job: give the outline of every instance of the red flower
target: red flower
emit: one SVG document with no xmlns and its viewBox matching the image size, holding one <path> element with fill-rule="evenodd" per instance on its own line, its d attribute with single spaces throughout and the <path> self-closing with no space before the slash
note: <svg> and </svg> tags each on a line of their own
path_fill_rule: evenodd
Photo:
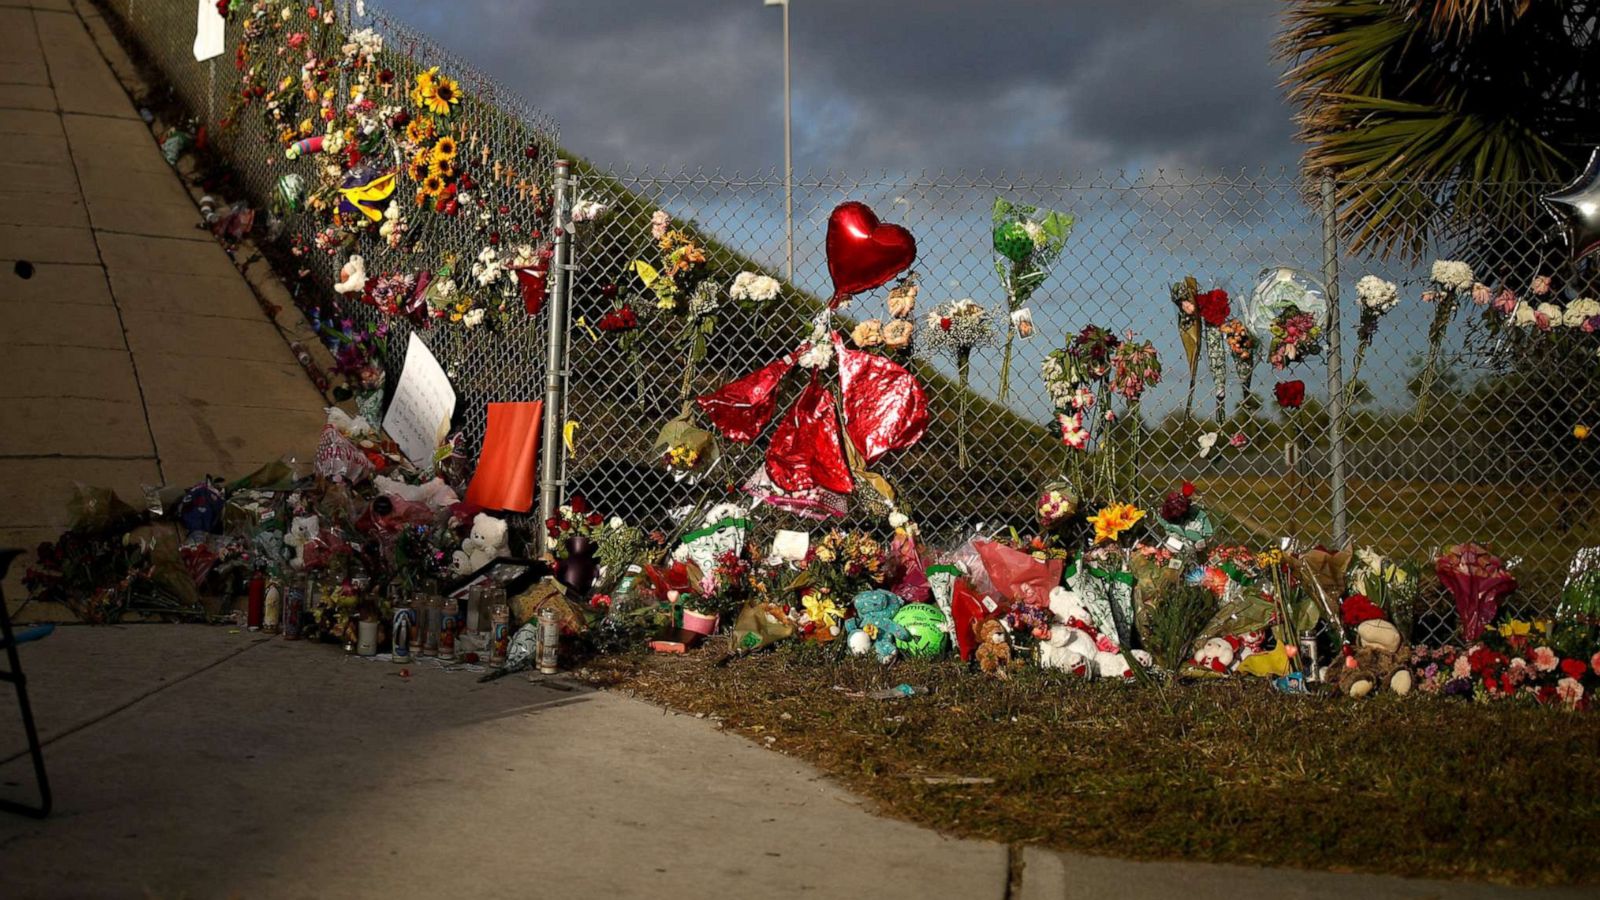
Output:
<svg viewBox="0 0 1600 900">
<path fill-rule="evenodd" d="M 1303 404 L 1305 397 L 1305 383 L 1299 380 L 1285 382 L 1280 382 L 1275 385 L 1274 390 L 1275 397 L 1280 407 L 1287 409 L 1297 409 Z"/>
<path fill-rule="evenodd" d="M 577 514 L 584 514 L 589 512 L 589 506 L 585 498 L 579 494 L 573 494 L 570 500 L 570 506 L 573 512 Z"/>
<path fill-rule="evenodd" d="M 953 323 L 951 317 L 945 316 L 947 317 L 941 317 L 938 324 L 942 331 L 948 332 L 951 330 Z"/>
<path fill-rule="evenodd" d="M 591 513 L 586 520 L 588 525 L 598 527 L 604 521 L 602 515 L 598 513 Z"/>
<path fill-rule="evenodd" d="M 1581 680 L 1586 671 L 1587 667 L 1581 662 L 1575 659 L 1565 659 L 1560 664 L 1561 671 L 1567 676 L 1576 680 Z"/>
<path fill-rule="evenodd" d="M 637 327 L 639 323 L 635 312 L 628 306 L 624 305 L 618 309 L 608 312 L 597 321 L 597 328 L 603 332 L 621 332 L 631 330 Z"/>
<path fill-rule="evenodd" d="M 1230 314 L 1230 306 L 1228 294 L 1222 290 L 1212 290 L 1195 296 L 1196 313 L 1209 325 L 1213 327 L 1219 327 L 1227 320 Z"/>
<path fill-rule="evenodd" d="M 1184 481 L 1181 486 L 1181 492 L 1184 497 L 1191 497 L 1195 494 L 1196 489 L 1193 483 L 1189 481 Z"/>
</svg>

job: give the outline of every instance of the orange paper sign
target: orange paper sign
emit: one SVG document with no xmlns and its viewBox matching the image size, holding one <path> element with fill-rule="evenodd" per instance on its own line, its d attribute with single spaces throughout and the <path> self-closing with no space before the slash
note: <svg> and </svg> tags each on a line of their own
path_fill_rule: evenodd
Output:
<svg viewBox="0 0 1600 900">
<path fill-rule="evenodd" d="M 487 426 L 477 466 L 467 492 L 466 502 L 487 509 L 527 512 L 532 508 L 538 455 L 542 401 L 491 403 L 487 405 Z"/>
</svg>

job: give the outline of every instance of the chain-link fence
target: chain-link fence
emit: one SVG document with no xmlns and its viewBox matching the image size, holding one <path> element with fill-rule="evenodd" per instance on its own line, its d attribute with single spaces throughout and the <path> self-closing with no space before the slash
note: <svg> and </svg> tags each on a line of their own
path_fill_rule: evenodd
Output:
<svg viewBox="0 0 1600 900">
<path fill-rule="evenodd" d="M 390 315 L 352 299 L 336 302 L 340 268 L 353 254 L 362 256 L 370 276 L 391 272 L 453 278 L 469 293 L 471 265 L 485 248 L 547 243 L 557 130 L 555 121 L 463 60 L 370 3 L 341 0 L 331 3 L 271 2 L 240 5 L 228 22 L 225 55 L 201 63 L 193 58 L 196 6 L 176 0 L 102 0 L 102 7 L 120 21 L 237 178 L 237 185 L 258 208 L 269 211 L 269 228 L 295 256 L 285 265 L 300 303 L 314 323 L 336 332 L 342 319 L 352 319 L 357 329 L 385 324 L 386 376 L 392 388 L 416 318 Z M 412 202 L 414 189 L 403 177 L 393 202 L 407 207 L 406 238 L 392 246 L 375 230 L 332 238 L 326 213 L 285 199 L 285 176 L 297 179 L 300 193 L 311 194 L 330 177 L 320 153 L 307 153 L 289 160 L 284 148 L 284 128 L 303 136 L 323 135 L 327 108 L 342 122 L 358 68 L 344 48 L 363 29 L 381 37 L 381 49 L 371 57 L 376 106 L 400 105 L 419 74 L 434 68 L 460 84 L 462 98 L 453 112 L 435 121 L 459 142 L 457 170 L 472 180 L 456 183 L 476 196 L 455 215 L 424 213 Z M 474 457 L 486 423 L 486 402 L 540 399 L 544 394 L 545 318 L 525 315 L 490 317 L 487 327 L 467 328 L 446 319 L 416 330 L 453 379 L 467 457 Z M 521 306 L 517 283 L 507 276 L 496 287 L 493 302 Z M 376 151 L 385 158 L 398 155 L 392 142 Z M 302 85 L 312 85 L 323 96 L 311 99 Z"/>
<path fill-rule="evenodd" d="M 861 333 L 872 350 L 902 360 L 927 386 L 932 419 L 924 439 L 875 465 L 933 544 L 951 543 L 975 525 L 1030 527 L 1039 491 L 1077 467 L 1040 374 L 1045 357 L 1090 324 L 1152 341 L 1163 363 L 1162 376 L 1112 428 L 1125 450 L 1118 498 L 1152 507 L 1184 481 L 1193 481 L 1226 537 L 1262 546 L 1290 534 L 1305 544 L 1352 541 L 1401 558 L 1425 559 L 1444 546 L 1475 539 L 1517 563 L 1529 612 L 1549 612 L 1575 551 L 1600 542 L 1596 464 L 1578 426 L 1597 424 L 1593 325 L 1555 250 L 1533 237 L 1547 226 L 1531 213 L 1541 185 L 1478 185 L 1457 196 L 1496 228 L 1454 229 L 1397 261 L 1349 252 L 1348 185 L 1308 184 L 1289 172 L 1192 177 L 1165 173 L 1045 180 L 990 175 L 880 176 L 803 175 L 793 180 L 793 259 L 786 258 L 785 183 L 779 172 L 747 177 L 712 172 L 601 171 L 579 163 L 573 196 L 602 202 L 609 212 L 578 230 L 570 295 L 566 411 L 572 442 L 560 490 L 583 492 L 597 508 L 649 525 L 665 525 L 670 510 L 717 498 L 746 499 L 742 489 L 761 471 L 765 437 L 748 446 L 722 442 L 716 463 L 686 478 L 668 468 L 657 435 L 680 415 L 704 428 L 688 400 L 781 357 L 803 342 L 831 288 L 823 246 L 829 212 L 843 200 L 861 200 L 917 237 L 915 337 L 901 350 Z M 1171 288 L 1191 275 L 1200 291 L 1225 290 L 1233 317 L 1242 317 L 1263 274 L 1288 266 L 1319 282 L 1331 309 L 1323 352 L 1278 370 L 1264 336 L 1250 368 L 1241 367 L 1208 325 L 1198 346 L 1194 390 Z M 171 0 L 116 0 L 112 3 L 188 105 L 209 122 L 232 119 L 219 140 L 255 197 L 270 198 L 286 163 L 264 126 L 229 106 L 240 76 L 228 58 L 197 65 L 189 54 L 194 8 Z M 539 228 L 523 179 L 544 189 L 555 127 L 425 39 L 367 6 L 339 10 L 385 35 L 387 59 L 403 80 L 435 64 L 452 71 L 475 99 L 462 119 L 497 158 L 538 157 L 527 176 L 491 179 L 506 221 Z M 425 336 L 455 377 L 470 448 L 481 435 L 484 401 L 538 397 L 544 374 L 543 316 L 491 329 L 432 328 Z M 993 213 L 997 197 L 1075 216 L 1060 256 L 1030 300 L 1032 336 L 1013 336 L 1007 390 L 999 384 L 1012 319 L 996 263 Z M 966 297 L 985 307 L 993 337 L 963 363 L 931 342 L 929 312 Z M 704 253 L 695 280 L 719 288 L 663 307 L 649 281 L 683 260 L 662 257 L 663 228 Z M 477 252 L 494 223 L 444 220 L 422 245 L 422 266 L 459 265 Z M 848 346 L 863 321 L 892 322 L 885 288 L 857 297 L 834 322 Z M 1400 301 L 1373 327 L 1364 327 L 1356 283 L 1368 274 L 1396 283 Z M 1410 214 L 1441 185 L 1366 185 L 1368 202 Z M 1440 294 L 1431 281 L 1433 257 L 1466 259 L 1482 287 Z M 745 271 L 770 274 L 783 285 L 775 300 L 735 300 L 731 284 Z M 307 256 L 322 286 L 335 281 L 342 251 Z M 1275 387 L 1303 381 L 1306 401 L 1294 411 L 1281 408 Z M 791 514 L 764 507 L 759 528 L 792 526 Z M 857 521 L 883 515 L 883 506 L 856 501 L 848 513 Z M 786 410 L 802 380 L 791 375 L 776 408 Z M 1536 292 L 1541 275 L 1558 276 L 1549 295 Z M 289 233 L 311 223 L 287 215 Z M 377 312 L 347 303 L 370 322 Z"/>
</svg>

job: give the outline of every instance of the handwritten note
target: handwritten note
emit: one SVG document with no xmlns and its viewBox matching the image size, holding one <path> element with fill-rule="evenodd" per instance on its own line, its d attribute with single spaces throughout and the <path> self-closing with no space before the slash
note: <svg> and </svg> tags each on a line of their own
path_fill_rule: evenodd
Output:
<svg viewBox="0 0 1600 900">
<path fill-rule="evenodd" d="M 225 48 L 225 32 L 226 20 L 218 11 L 217 4 L 212 0 L 198 0 L 197 31 L 193 47 L 193 53 L 196 61 L 205 61 L 221 55 Z"/>
<path fill-rule="evenodd" d="M 434 451 L 446 435 L 456 402 L 456 396 L 448 377 L 432 353 L 414 332 L 410 338 L 400 379 L 383 421 L 383 428 L 412 463 L 421 468 L 430 467 Z"/>
</svg>

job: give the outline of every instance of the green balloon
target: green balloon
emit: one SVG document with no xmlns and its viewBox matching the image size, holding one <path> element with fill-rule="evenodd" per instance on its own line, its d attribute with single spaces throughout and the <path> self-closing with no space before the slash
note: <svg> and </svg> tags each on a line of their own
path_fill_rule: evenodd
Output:
<svg viewBox="0 0 1600 900">
<path fill-rule="evenodd" d="M 1020 263 L 1025 261 L 1034 249 L 1033 241 L 1021 223 L 1014 221 L 1008 221 L 996 227 L 993 236 L 993 242 L 995 250 L 1014 262 Z"/>
<path fill-rule="evenodd" d="M 947 621 L 945 615 L 936 605 L 920 603 L 906 605 L 896 612 L 893 620 L 907 629 L 911 635 L 910 639 L 896 640 L 897 648 L 908 656 L 921 657 L 937 656 L 945 652 L 949 642 L 948 634 L 944 630 Z"/>
</svg>

